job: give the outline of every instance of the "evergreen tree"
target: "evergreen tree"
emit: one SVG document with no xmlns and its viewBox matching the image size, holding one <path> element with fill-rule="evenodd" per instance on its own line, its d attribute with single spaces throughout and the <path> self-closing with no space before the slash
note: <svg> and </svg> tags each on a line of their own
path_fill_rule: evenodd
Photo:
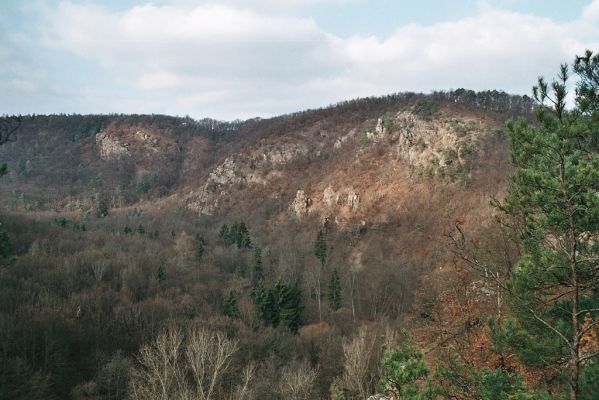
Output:
<svg viewBox="0 0 599 400">
<path fill-rule="evenodd" d="M 322 309 L 321 305 L 322 295 L 321 296 L 322 288 L 322 271 L 326 262 L 327 254 L 327 248 L 326 237 L 323 231 L 319 229 L 317 236 L 314 246 L 314 253 L 320 263 L 316 276 L 316 293 L 319 316 L 319 321 L 323 320 L 322 319 Z"/>
<path fill-rule="evenodd" d="M 235 319 L 239 317 L 239 311 L 237 305 L 237 298 L 236 293 L 232 290 L 231 290 L 224 304 L 224 315 L 230 318 L 231 318 Z"/>
<path fill-rule="evenodd" d="M 264 277 L 263 267 L 262 262 L 262 251 L 260 247 L 256 245 L 254 252 L 254 268 L 252 276 L 253 287 L 255 287 L 263 281 Z"/>
<path fill-rule="evenodd" d="M 278 302 L 280 322 L 293 333 L 297 333 L 302 321 L 302 312 L 303 308 L 301 300 L 301 291 L 297 283 L 291 284 L 283 284 L 279 282 L 275 285 L 274 289 Z"/>
<path fill-rule="evenodd" d="M 241 239 L 240 225 L 238 222 L 234 222 L 230 229 L 229 234 L 228 244 L 231 245 L 236 243 L 239 248 L 241 243 L 242 237 Z"/>
<path fill-rule="evenodd" d="M 205 248 L 203 243 L 199 242 L 197 245 L 196 250 L 196 260 L 199 262 L 201 262 L 203 258 L 205 252 Z"/>
<path fill-rule="evenodd" d="M 557 80 L 550 85 L 540 78 L 532 93 L 539 104 L 535 113 L 539 124 L 532 126 L 522 119 L 509 124 L 512 159 L 517 171 L 510 182 L 508 194 L 501 208 L 524 228 L 520 231 L 524 254 L 512 271 L 506 286 L 513 317 L 501 325 L 492 324 L 493 332 L 498 348 L 509 346 L 525 364 L 542 367 L 552 366 L 563 372 L 562 376 L 569 388 L 570 399 L 575 400 L 588 395 L 581 392 L 580 377 L 599 353 L 599 342 L 591 340 L 599 323 L 599 299 L 595 296 L 599 283 L 599 240 L 599 197 L 596 192 L 599 187 L 599 110 L 597 100 L 599 85 L 599 58 L 588 51 L 585 56 L 576 58 L 574 71 L 581 77 L 576 94 L 576 107 L 570 110 L 566 108 L 568 65 L 562 65 Z"/>
<path fill-rule="evenodd" d="M 256 307 L 265 324 L 268 326 L 276 327 L 279 323 L 279 310 L 278 301 L 273 290 L 267 287 L 263 284 L 259 284 L 255 289 L 253 299 Z"/>
<path fill-rule="evenodd" d="M 326 263 L 327 255 L 327 248 L 326 237 L 323 231 L 319 229 L 317 236 L 314 247 L 315 255 L 320 262 L 322 267 Z"/>
<path fill-rule="evenodd" d="M 421 396 L 420 383 L 424 381 L 428 376 L 428 369 L 423 359 L 422 353 L 406 345 L 402 345 L 385 352 L 382 359 L 382 377 L 380 383 L 380 392 L 387 393 L 399 399 L 411 399 L 415 400 L 425 398 Z"/>
<path fill-rule="evenodd" d="M 302 322 L 302 312 L 303 310 L 301 290 L 297 283 L 291 284 L 286 284 L 278 282 L 272 287 L 268 287 L 261 283 L 255 288 L 253 298 L 256 307 L 265 324 L 268 326 L 276 327 L 281 323 L 292 332 L 296 334 Z"/>
<path fill-rule="evenodd" d="M 227 224 L 223 224 L 220 229 L 219 232 L 219 238 L 226 244 L 224 245 L 228 245 L 230 244 L 229 241 L 230 233 L 229 228 Z"/>
<path fill-rule="evenodd" d="M 337 311 L 341 306 L 342 299 L 341 298 L 341 286 L 339 277 L 337 273 L 336 269 L 334 269 L 331 274 L 328 290 L 328 298 L 330 306 L 333 311 Z"/>
<path fill-rule="evenodd" d="M 0 259 L 8 258 L 12 253 L 12 248 L 7 232 L 4 231 L 0 231 Z"/>
<path fill-rule="evenodd" d="M 251 240 L 249 232 L 247 227 L 245 223 L 241 222 L 238 226 L 238 230 L 236 233 L 236 243 L 238 247 L 239 248 L 251 248 Z"/>
<path fill-rule="evenodd" d="M 165 280 L 166 278 L 166 272 L 164 267 L 161 263 L 155 270 L 154 275 L 155 278 L 159 283 Z"/>
<path fill-rule="evenodd" d="M 138 225 L 137 232 L 141 235 L 145 234 L 145 230 L 142 224 L 141 223 Z"/>
</svg>

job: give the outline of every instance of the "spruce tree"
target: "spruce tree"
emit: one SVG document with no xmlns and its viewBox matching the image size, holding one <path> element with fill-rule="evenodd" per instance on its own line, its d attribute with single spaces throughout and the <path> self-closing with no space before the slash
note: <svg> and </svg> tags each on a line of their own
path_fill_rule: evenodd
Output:
<svg viewBox="0 0 599 400">
<path fill-rule="evenodd" d="M 159 283 L 165 280 L 166 278 L 166 272 L 164 267 L 161 263 L 156 269 L 154 272 L 154 276 L 155 278 Z"/>
<path fill-rule="evenodd" d="M 328 290 L 328 298 L 330 307 L 333 311 L 337 311 L 341 306 L 342 299 L 341 296 L 341 286 L 339 277 L 337 273 L 336 269 L 334 269 L 331 274 Z"/>
<path fill-rule="evenodd" d="M 275 327 L 279 325 L 279 307 L 277 298 L 274 291 L 263 284 L 260 284 L 255 288 L 253 297 L 254 303 L 265 324 L 265 325 Z"/>
<path fill-rule="evenodd" d="M 316 276 L 316 293 L 319 316 L 319 321 L 323 320 L 322 319 L 322 314 L 321 301 L 322 297 L 321 293 L 322 289 L 322 282 L 321 284 L 322 276 L 322 271 L 326 262 L 327 254 L 327 248 L 326 237 L 323 231 L 319 230 L 317 234 L 316 240 L 314 246 L 314 253 L 320 263 Z"/>
<path fill-rule="evenodd" d="M 326 263 L 327 255 L 327 248 L 326 237 L 323 231 L 319 229 L 315 243 L 315 255 L 320 262 L 322 267 Z"/>
<path fill-rule="evenodd" d="M 254 267 L 252 277 L 252 282 L 254 288 L 263 281 L 264 277 L 263 267 L 262 262 L 262 252 L 260 247 L 256 245 L 254 252 Z"/>
<path fill-rule="evenodd" d="M 230 245 L 229 240 L 230 236 L 230 232 L 229 228 L 227 224 L 223 224 L 220 229 L 219 232 L 219 237 L 225 244 L 226 245 Z"/>
<path fill-rule="evenodd" d="M 293 333 L 297 333 L 302 321 L 302 312 L 303 308 L 301 300 L 301 291 L 297 283 L 289 284 L 283 284 L 279 282 L 275 285 L 274 289 L 278 302 L 280 322 Z"/>
<path fill-rule="evenodd" d="M 231 290 L 226 300 L 225 301 L 224 305 L 224 309 L 223 311 L 225 316 L 235 319 L 239 317 L 239 310 L 237 304 L 237 297 L 235 291 Z"/>
</svg>

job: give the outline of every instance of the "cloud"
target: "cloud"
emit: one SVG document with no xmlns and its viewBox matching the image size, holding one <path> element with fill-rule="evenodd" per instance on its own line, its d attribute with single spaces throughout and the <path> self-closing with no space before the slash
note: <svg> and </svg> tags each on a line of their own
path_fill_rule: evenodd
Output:
<svg viewBox="0 0 599 400">
<path fill-rule="evenodd" d="M 366 36 L 338 37 L 323 30 L 313 19 L 299 16 L 294 9 L 321 2 L 340 3 L 348 0 L 267 0 L 259 7 L 248 0 L 228 0 L 220 3 L 204 2 L 199 5 L 184 0 L 163 6 L 148 4 L 117 12 L 95 5 L 64 2 L 54 9 L 43 9 L 39 15 L 44 47 L 53 51 L 65 51 L 99 66 L 118 82 L 124 82 L 125 87 L 115 92 L 110 100 L 110 88 L 105 88 L 102 103 L 128 107 L 111 111 L 161 112 L 230 118 L 271 115 L 324 105 L 348 98 L 409 90 L 424 91 L 462 87 L 477 89 L 495 88 L 527 94 L 538 74 L 553 76 L 559 64 L 597 43 L 599 36 L 599 0 L 593 2 L 584 8 L 579 19 L 565 23 L 485 5 L 476 16 L 437 24 L 411 24 L 399 27 L 387 37 Z M 130 93 L 121 98 L 123 91 Z"/>
</svg>

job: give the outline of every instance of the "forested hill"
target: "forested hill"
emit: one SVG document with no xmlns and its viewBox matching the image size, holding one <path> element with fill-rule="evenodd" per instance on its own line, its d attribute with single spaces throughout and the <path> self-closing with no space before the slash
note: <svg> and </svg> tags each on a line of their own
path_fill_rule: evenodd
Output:
<svg viewBox="0 0 599 400">
<path fill-rule="evenodd" d="M 448 235 L 457 226 L 474 236 L 488 260 L 513 258 L 512 250 L 502 245 L 502 232 L 493 222 L 494 210 L 489 199 L 504 197 L 510 164 L 505 122 L 518 116 L 532 118 L 533 100 L 496 91 L 476 92 L 461 89 L 427 95 L 407 93 L 348 101 L 331 106 L 272 118 L 230 122 L 154 115 L 43 115 L 3 117 L 3 124 L 19 127 L 12 139 L 0 147 L 0 161 L 8 166 L 0 181 L 0 266 L 0 399 L 95 399 L 154 398 L 160 384 L 146 373 L 156 366 L 156 350 L 174 343 L 200 358 L 218 342 L 227 360 L 213 382 L 212 399 L 329 398 L 336 389 L 350 398 L 363 399 L 377 391 L 383 347 L 408 341 L 432 360 L 451 344 L 478 366 L 510 363 L 494 358 L 484 321 L 496 312 L 497 298 L 456 260 Z M 180 398 L 211 380 L 192 368 L 193 359 L 162 353 L 167 359 L 170 398 Z M 543 378 L 531 375 L 531 383 Z"/>
</svg>

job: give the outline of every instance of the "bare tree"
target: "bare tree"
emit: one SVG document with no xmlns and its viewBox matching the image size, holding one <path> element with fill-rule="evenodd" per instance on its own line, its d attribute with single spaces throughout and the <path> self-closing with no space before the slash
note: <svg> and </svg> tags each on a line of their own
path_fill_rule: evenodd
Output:
<svg viewBox="0 0 599 400">
<path fill-rule="evenodd" d="M 185 400 L 190 399 L 210 400 L 215 399 L 220 389 L 220 382 L 224 374 L 230 365 L 233 355 L 237 350 L 237 343 L 219 332 L 215 333 L 197 325 L 190 328 L 185 335 L 177 328 L 171 327 L 157 337 L 151 345 L 145 345 L 141 348 L 139 358 L 139 366 L 132 371 L 130 390 L 130 397 L 135 400 Z M 253 368 L 245 371 L 241 388 L 243 393 L 248 393 Z"/>
<path fill-rule="evenodd" d="M 10 141 L 13 141 L 15 137 L 15 134 L 20 127 L 22 118 L 20 117 L 0 117 L 0 146 Z"/>
<path fill-rule="evenodd" d="M 353 396 L 357 398 L 365 398 L 373 391 L 374 381 L 372 366 L 373 355 L 375 352 L 375 340 L 371 340 L 365 327 L 362 327 L 356 337 L 351 340 L 345 340 L 343 344 L 343 351 L 345 359 L 345 369 L 341 379 L 342 386 Z"/>
<path fill-rule="evenodd" d="M 317 371 L 308 365 L 305 361 L 296 366 L 288 366 L 283 369 L 279 386 L 279 390 L 285 399 L 294 400 L 307 400 L 312 397 L 313 393 L 314 385 L 317 375 Z"/>
<path fill-rule="evenodd" d="M 180 398 L 183 386 L 184 370 L 180 365 L 183 339 L 183 333 L 177 328 L 171 327 L 156 338 L 152 344 L 142 346 L 138 359 L 140 366 L 134 369 L 132 373 L 130 389 L 130 394 L 133 399 L 146 400 L 164 400 Z"/>
<path fill-rule="evenodd" d="M 237 343 L 227 338 L 224 334 L 219 332 L 215 334 L 202 327 L 195 326 L 190 330 L 190 334 L 186 344 L 185 353 L 188 366 L 192 374 L 195 390 L 196 398 L 203 400 L 209 400 L 214 398 L 215 391 L 220 380 L 223 374 L 228 368 L 230 364 L 232 355 L 237 351 Z"/>
</svg>

